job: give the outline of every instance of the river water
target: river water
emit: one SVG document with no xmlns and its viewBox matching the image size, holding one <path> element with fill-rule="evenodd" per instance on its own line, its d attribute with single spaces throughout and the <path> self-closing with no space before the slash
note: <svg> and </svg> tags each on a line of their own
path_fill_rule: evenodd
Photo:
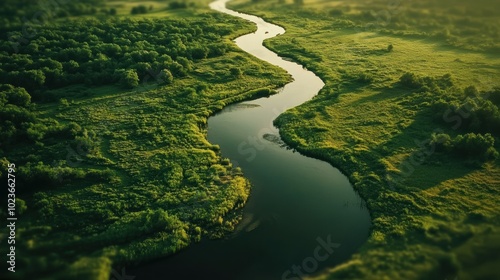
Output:
<svg viewBox="0 0 500 280">
<path fill-rule="evenodd" d="M 313 98 L 324 85 L 321 79 L 300 65 L 286 60 L 262 46 L 263 40 L 283 34 L 285 30 L 258 17 L 231 11 L 225 7 L 227 0 L 219 0 L 209 4 L 212 9 L 254 22 L 258 28 L 257 32 L 239 37 L 235 41 L 240 48 L 258 58 L 283 68 L 291 74 L 294 80 L 273 96 L 231 105 L 208 120 L 208 139 L 211 143 L 220 145 L 222 156 L 231 160 L 235 166 L 240 166 L 252 185 L 251 195 L 243 211 L 243 219 L 234 234 L 226 239 L 205 241 L 193 245 L 173 256 L 140 266 L 133 271 L 136 280 L 149 279 L 237 279 L 243 280 L 298 279 L 305 275 L 318 273 L 323 269 L 334 266 L 348 259 L 368 238 L 370 223 L 370 217 L 362 199 L 355 193 L 346 176 L 326 162 L 307 157 L 284 146 L 279 137 L 279 132 L 271 123 L 283 111 L 301 104 Z"/>
</svg>

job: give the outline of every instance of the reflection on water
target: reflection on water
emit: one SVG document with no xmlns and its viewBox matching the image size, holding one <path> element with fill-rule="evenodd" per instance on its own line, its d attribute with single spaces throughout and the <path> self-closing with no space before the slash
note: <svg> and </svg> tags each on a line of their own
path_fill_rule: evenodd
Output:
<svg viewBox="0 0 500 280">
<path fill-rule="evenodd" d="M 249 20 L 257 24 L 258 31 L 238 38 L 234 41 L 240 48 L 261 59 L 286 69 L 295 80 L 285 86 L 277 95 L 229 106 L 208 120 L 208 138 L 211 143 L 220 145 L 223 156 L 240 166 L 252 185 L 252 192 L 244 211 L 243 219 L 233 235 L 223 240 L 206 241 L 196 244 L 173 256 L 137 268 L 134 272 L 138 279 L 157 279 L 161 274 L 166 279 L 287 279 L 317 272 L 340 263 L 352 255 L 367 238 L 370 224 L 370 217 L 363 200 L 354 192 L 347 178 L 335 168 L 325 162 L 303 156 L 291 149 L 287 149 L 279 137 L 279 131 L 271 124 L 277 116 L 286 110 L 299 105 L 314 97 L 325 84 L 316 75 L 297 64 L 283 59 L 261 45 L 263 40 L 284 33 L 283 28 L 266 22 L 260 18 L 231 11 L 225 8 L 226 0 L 211 3 L 213 9 Z M 327 243 L 336 247 L 322 258 L 315 258 L 316 248 Z M 290 269 L 294 264 L 299 271 Z"/>
</svg>

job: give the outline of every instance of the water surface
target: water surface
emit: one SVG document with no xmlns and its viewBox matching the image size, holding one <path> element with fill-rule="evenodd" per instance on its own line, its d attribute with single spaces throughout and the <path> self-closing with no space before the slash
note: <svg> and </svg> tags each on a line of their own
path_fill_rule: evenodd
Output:
<svg viewBox="0 0 500 280">
<path fill-rule="evenodd" d="M 222 156 L 231 160 L 233 164 L 240 167 L 252 185 L 252 192 L 244 211 L 243 218 L 235 234 L 223 240 L 204 241 L 193 245 L 173 256 L 144 265 L 134 270 L 135 279 L 238 279 L 242 280 L 291 279 L 307 274 L 312 274 L 345 261 L 367 240 L 371 218 L 362 200 L 354 191 L 347 178 L 328 163 L 304 156 L 283 146 L 278 130 L 272 125 L 273 120 L 284 111 L 312 99 L 324 85 L 320 78 L 300 65 L 283 59 L 261 45 L 264 40 L 286 32 L 283 28 L 266 22 L 259 17 L 238 13 L 225 8 L 226 0 L 219 0 L 210 4 L 212 9 L 252 21 L 258 26 L 257 32 L 239 37 L 234 41 L 241 49 L 261 59 L 283 68 L 291 74 L 294 80 L 281 89 L 278 95 L 228 106 L 219 113 L 208 120 L 208 139 L 211 143 L 220 145 Z M 325 249 L 323 243 L 337 243 L 335 250 Z"/>
</svg>

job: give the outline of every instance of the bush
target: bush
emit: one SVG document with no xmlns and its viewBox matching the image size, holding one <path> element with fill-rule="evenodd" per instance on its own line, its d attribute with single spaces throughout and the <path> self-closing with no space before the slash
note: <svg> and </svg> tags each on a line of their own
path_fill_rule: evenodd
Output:
<svg viewBox="0 0 500 280">
<path fill-rule="evenodd" d="M 464 89 L 464 95 L 468 97 L 477 97 L 479 94 L 479 92 L 476 87 L 472 85 L 473 86 L 469 86 Z"/>
<path fill-rule="evenodd" d="M 238 78 L 242 77 L 243 73 L 241 69 L 236 67 L 232 67 L 231 69 L 230 67 L 230 72 L 233 77 Z"/>
<path fill-rule="evenodd" d="M 187 8 L 187 4 L 185 2 L 181 2 L 175 1 L 170 3 L 169 4 L 169 8 L 172 9 L 176 9 Z"/>
<path fill-rule="evenodd" d="M 30 105 L 31 101 L 31 97 L 25 89 L 21 87 L 15 87 L 11 85 L 2 85 L 0 88 L 0 105 L 3 105 L 7 103 L 22 107 L 27 107 Z"/>
<path fill-rule="evenodd" d="M 138 5 L 140 6 L 133 7 L 131 11 L 131 14 L 135 15 L 136 14 L 144 14 L 148 12 L 148 11 L 147 7 L 143 5 Z"/>
<path fill-rule="evenodd" d="M 488 159 L 495 158 L 499 155 L 494 148 L 495 141 L 491 134 L 486 134 L 484 135 L 472 133 L 468 133 L 464 135 L 459 135 L 453 140 L 454 150 L 458 155 L 469 158 L 473 158 L 478 157 L 484 159 Z"/>
<path fill-rule="evenodd" d="M 404 86 L 411 88 L 421 88 L 423 85 L 421 79 L 415 75 L 416 74 L 409 72 L 407 72 L 401 76 L 399 80 L 399 83 Z"/>
<path fill-rule="evenodd" d="M 423 77 L 417 76 L 415 73 L 407 72 L 400 77 L 399 82 L 401 85 L 410 88 L 417 89 L 420 91 L 437 91 L 446 89 L 451 88 L 454 84 L 451 74 L 446 74 L 442 76 L 437 78 L 425 76 Z"/>
<path fill-rule="evenodd" d="M 438 152 L 450 152 L 455 155 L 463 158 L 485 160 L 494 159 L 498 158 L 498 153 L 494 147 L 495 140 L 491 134 L 483 134 L 468 133 L 463 135 L 459 135 L 453 139 L 447 134 L 442 133 L 438 134 L 433 134 L 431 137 L 431 145 L 433 145 Z"/>
<path fill-rule="evenodd" d="M 488 99 L 494 104 L 498 107 L 500 107 L 500 87 L 495 87 L 489 92 L 487 92 Z"/>
<path fill-rule="evenodd" d="M 129 89 L 137 87 L 139 84 L 139 77 L 136 71 L 134 70 L 120 70 L 119 69 L 118 74 L 120 81 L 120 85 L 125 88 L 129 88 Z"/>
<path fill-rule="evenodd" d="M 448 134 L 444 133 L 440 133 L 438 134 L 434 133 L 431 137 L 431 145 L 433 145 L 438 152 L 448 152 L 452 150 L 453 146 L 453 142 L 451 138 Z"/>
<path fill-rule="evenodd" d="M 158 77 L 159 81 L 164 84 L 170 84 L 172 83 L 174 78 L 173 77 L 172 73 L 167 69 L 163 69 L 160 73 Z"/>
</svg>

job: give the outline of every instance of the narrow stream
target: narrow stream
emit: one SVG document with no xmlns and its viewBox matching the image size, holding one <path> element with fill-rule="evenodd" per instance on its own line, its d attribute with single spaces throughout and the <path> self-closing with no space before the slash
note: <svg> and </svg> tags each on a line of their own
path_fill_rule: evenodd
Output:
<svg viewBox="0 0 500 280">
<path fill-rule="evenodd" d="M 283 111 L 299 105 L 313 98 L 324 85 L 320 78 L 300 65 L 286 60 L 262 46 L 263 40 L 285 33 L 284 29 L 255 16 L 243 14 L 225 8 L 226 0 L 219 0 L 209 4 L 212 9 L 254 22 L 258 28 L 257 32 L 239 37 L 235 41 L 240 48 L 258 58 L 283 68 L 291 74 L 294 80 L 273 96 L 231 105 L 208 120 L 208 141 L 220 145 L 222 156 L 231 160 L 235 166 L 240 166 L 252 185 L 252 193 L 244 210 L 243 219 L 234 235 L 225 240 L 202 241 L 172 256 L 140 266 L 133 271 L 136 280 L 149 279 L 229 279 L 233 280 L 300 279 L 305 275 L 318 273 L 323 269 L 334 266 L 348 259 L 368 238 L 370 223 L 370 217 L 362 199 L 355 193 L 346 177 L 328 163 L 304 156 L 283 146 L 278 131 L 271 123 Z"/>
</svg>

